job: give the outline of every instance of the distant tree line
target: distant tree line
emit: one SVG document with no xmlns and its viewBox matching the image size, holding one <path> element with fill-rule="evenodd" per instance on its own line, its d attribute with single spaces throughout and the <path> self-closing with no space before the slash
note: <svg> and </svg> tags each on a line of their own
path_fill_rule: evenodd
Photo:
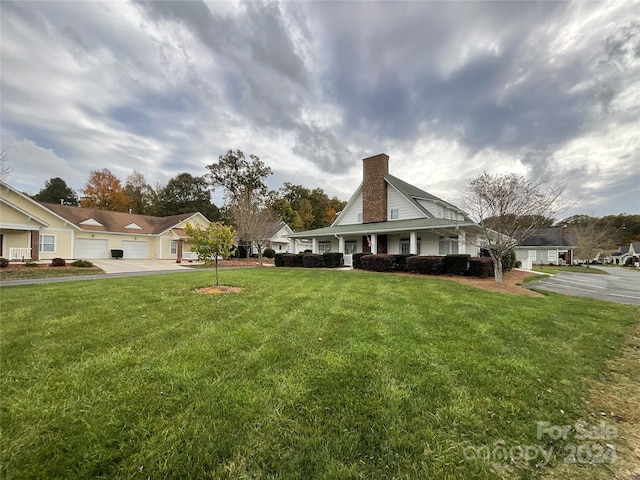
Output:
<svg viewBox="0 0 640 480">
<path fill-rule="evenodd" d="M 237 226 L 234 217 L 243 218 L 252 225 L 265 224 L 264 218 L 257 222 L 253 215 L 258 211 L 264 210 L 278 222 L 283 219 L 293 230 L 298 231 L 329 226 L 347 203 L 335 197 L 330 198 L 321 188 L 311 189 L 287 182 L 277 191 L 268 191 L 265 180 L 273 173 L 257 156 L 251 154 L 247 160 L 243 152 L 230 150 L 216 161 L 206 167 L 209 173 L 198 177 L 186 172 L 174 176 L 164 185 L 157 183 L 152 186 L 141 171 L 134 170 L 123 182 L 107 168 L 91 171 L 84 187 L 76 191 L 68 186 L 64 179 L 58 177 L 47 180 L 42 188 L 33 198 L 41 202 L 74 205 L 90 208 L 157 216 L 168 216 L 199 211 L 214 223 L 220 221 Z M 219 207 L 211 201 L 211 191 L 217 188 L 224 189 L 224 205 Z"/>
</svg>

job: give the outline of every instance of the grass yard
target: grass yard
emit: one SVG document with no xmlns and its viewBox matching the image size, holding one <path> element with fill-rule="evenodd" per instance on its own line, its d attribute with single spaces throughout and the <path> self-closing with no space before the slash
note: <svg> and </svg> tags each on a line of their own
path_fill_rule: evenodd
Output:
<svg viewBox="0 0 640 480">
<path fill-rule="evenodd" d="M 0 269 L 0 281 L 32 279 L 46 278 L 63 277 L 86 275 L 95 275 L 104 274 L 104 271 L 98 267 L 73 267 L 69 265 L 64 267 L 52 267 L 47 264 L 37 264 L 37 266 L 26 266 L 22 264 L 10 264 L 8 267 Z"/>
<path fill-rule="evenodd" d="M 536 265 L 532 265 L 532 271 L 536 271 L 550 274 L 554 274 L 564 272 L 584 273 L 591 274 L 601 274 L 608 275 L 609 273 L 598 268 L 589 267 L 583 266 L 566 266 Z"/>
<path fill-rule="evenodd" d="M 568 449 L 577 439 L 553 440 L 546 434 L 537 439 L 536 421 L 569 426 L 579 420 L 615 422 L 607 417 L 591 418 L 585 400 L 589 386 L 620 353 L 623 340 L 638 324 L 640 308 L 550 294 L 537 298 L 488 292 L 452 282 L 414 276 L 336 271 L 275 268 L 220 271 L 221 283 L 242 287 L 242 292 L 202 296 L 193 290 L 212 284 L 213 271 L 15 287 L 1 289 L 1 477 L 6 478 L 151 478 L 368 479 L 409 478 L 448 479 L 540 478 L 562 467 L 562 478 L 611 478 L 611 464 L 563 465 Z M 543 459 L 522 460 L 519 447 L 534 446 L 553 452 L 548 466 L 537 466 Z M 515 458 L 480 459 L 483 445 L 495 452 L 498 444 Z M 618 439 L 595 442 L 617 445 Z"/>
</svg>

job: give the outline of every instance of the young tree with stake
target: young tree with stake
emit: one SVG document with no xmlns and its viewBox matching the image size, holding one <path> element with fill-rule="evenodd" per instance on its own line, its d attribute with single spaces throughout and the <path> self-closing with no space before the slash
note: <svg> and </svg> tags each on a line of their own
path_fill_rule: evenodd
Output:
<svg viewBox="0 0 640 480">
<path fill-rule="evenodd" d="M 198 261 L 202 261 L 207 265 L 215 264 L 215 270 L 216 286 L 219 286 L 218 267 L 218 257 L 227 258 L 231 256 L 235 249 L 235 234 L 233 227 L 225 225 L 219 222 L 212 222 L 205 229 L 199 225 L 193 226 L 188 222 L 185 230 L 187 235 L 193 244 L 191 251 L 197 254 Z"/>
</svg>

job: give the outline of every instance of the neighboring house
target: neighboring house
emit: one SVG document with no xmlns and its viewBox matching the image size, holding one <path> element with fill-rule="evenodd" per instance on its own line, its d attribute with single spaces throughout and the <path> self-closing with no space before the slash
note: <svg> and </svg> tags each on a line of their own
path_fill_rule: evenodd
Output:
<svg viewBox="0 0 640 480">
<path fill-rule="evenodd" d="M 287 223 L 282 220 L 271 234 L 268 240 L 263 248 L 271 248 L 277 253 L 289 253 L 291 246 L 291 242 L 288 236 L 294 233 Z M 296 251 L 299 252 L 310 247 L 310 242 L 297 239 L 296 242 Z M 251 255 L 257 255 L 258 251 L 257 247 L 251 245 Z"/>
<path fill-rule="evenodd" d="M 533 265 L 538 264 L 571 265 L 574 258 L 573 252 L 577 245 L 577 237 L 575 233 L 567 232 L 563 227 L 555 227 L 551 228 L 544 228 L 535 230 L 530 236 L 521 242 L 515 247 L 516 259 L 520 261 L 525 265 L 529 262 Z"/>
<path fill-rule="evenodd" d="M 631 258 L 631 264 L 634 266 L 640 266 L 639 264 L 640 256 L 640 242 L 632 242 L 629 247 L 628 250 L 628 257 L 626 258 Z"/>
<path fill-rule="evenodd" d="M 478 254 L 478 248 L 469 246 L 479 233 L 479 228 L 463 211 L 450 203 L 405 182 L 389 174 L 389 157 L 384 153 L 363 159 L 363 180 L 345 207 L 330 227 L 289 234 L 292 253 L 299 253 L 298 247 L 292 242 L 302 239 L 311 240 L 311 249 L 314 253 L 339 252 L 345 254 L 345 264 L 349 266 L 351 254 L 363 252 L 429 255 L 443 255 L 453 253 L 468 253 L 474 255 Z"/>
<path fill-rule="evenodd" d="M 624 265 L 629 255 L 630 246 L 620 246 L 617 251 L 616 251 L 611 254 L 612 264 L 620 265 Z"/>
<path fill-rule="evenodd" d="M 205 226 L 210 222 L 200 213 L 191 213 L 166 217 L 156 217 L 37 202 L 0 181 L 0 256 L 12 260 L 48 260 L 58 257 L 68 259 L 90 259 L 109 258 L 111 249 L 123 249 L 125 258 L 169 259 L 178 260 L 193 258 L 184 229 L 188 222 Z"/>
</svg>

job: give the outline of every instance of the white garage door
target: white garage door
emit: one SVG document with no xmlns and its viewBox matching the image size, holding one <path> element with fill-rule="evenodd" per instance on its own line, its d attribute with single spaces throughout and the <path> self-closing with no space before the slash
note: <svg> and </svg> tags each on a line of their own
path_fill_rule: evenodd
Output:
<svg viewBox="0 0 640 480">
<path fill-rule="evenodd" d="M 75 259 L 92 259 L 109 258 L 108 244 L 108 240 L 90 239 L 75 239 Z"/>
<path fill-rule="evenodd" d="M 148 242 L 144 241 L 122 241 L 122 248 L 124 252 L 124 259 L 141 258 L 143 259 L 148 258 Z"/>
</svg>

